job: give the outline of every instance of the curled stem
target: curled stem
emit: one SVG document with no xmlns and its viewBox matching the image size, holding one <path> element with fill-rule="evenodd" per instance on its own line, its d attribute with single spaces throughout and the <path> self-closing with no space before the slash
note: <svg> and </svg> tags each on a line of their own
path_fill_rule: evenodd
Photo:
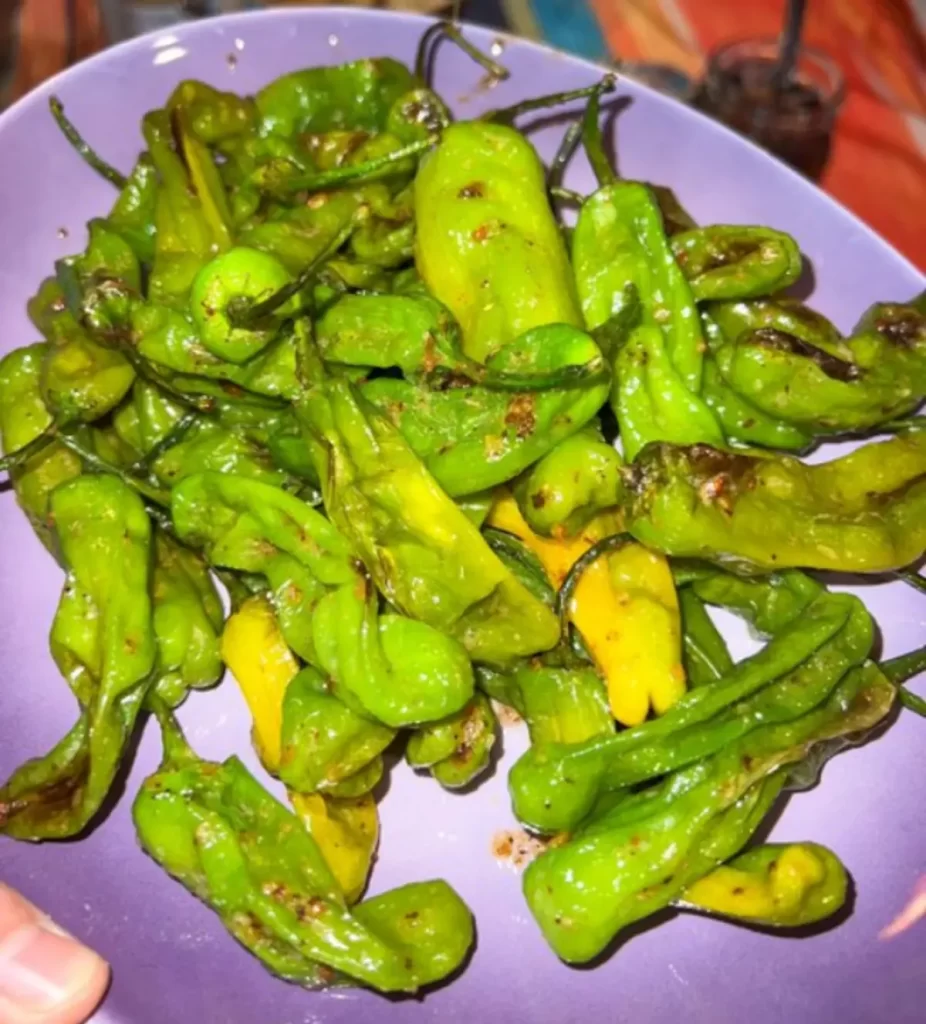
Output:
<svg viewBox="0 0 926 1024">
<path fill-rule="evenodd" d="M 549 190 L 552 197 L 581 206 L 585 199 L 579 192 L 564 187 L 559 185 L 554 185 Z"/>
<path fill-rule="evenodd" d="M 611 92 L 615 87 L 613 75 L 608 75 L 601 81 L 590 86 L 577 89 L 548 94 L 525 100 L 507 107 L 490 111 L 483 115 L 481 119 L 495 122 L 508 123 L 523 114 L 536 110 L 562 105 L 578 99 L 584 99 L 596 94 Z"/>
<path fill-rule="evenodd" d="M 466 39 L 458 27 L 449 21 L 443 20 L 431 25 L 423 34 L 419 43 L 415 63 L 415 75 L 426 83 L 430 78 L 428 67 L 432 45 L 437 43 L 442 38 L 447 38 L 475 62 L 488 72 L 495 79 L 501 81 L 510 77 L 510 71 Z"/>
<path fill-rule="evenodd" d="M 909 569 L 897 571 L 893 574 L 896 578 L 906 583 L 910 586 L 922 593 L 926 594 L 926 577 L 922 576 L 918 571 Z"/>
<path fill-rule="evenodd" d="M 55 95 L 49 98 L 50 111 L 58 126 L 68 141 L 90 167 L 113 184 L 118 189 L 123 189 L 127 183 L 127 179 L 124 175 L 98 155 L 83 138 L 70 120 L 66 117 L 62 103 Z"/>
<path fill-rule="evenodd" d="M 584 572 L 600 558 L 631 543 L 633 539 L 627 532 L 608 536 L 597 542 L 578 558 L 569 570 L 556 596 L 554 610 L 559 619 L 563 639 L 568 641 L 570 625 L 569 621 L 570 605 L 576 588 Z"/>
<path fill-rule="evenodd" d="M 600 97 L 603 91 L 607 91 L 604 87 L 608 81 L 613 86 L 615 80 L 613 75 L 605 77 L 594 92 L 590 96 L 582 121 L 582 141 L 593 171 L 600 186 L 604 187 L 616 181 L 617 177 L 605 153 L 600 123 Z"/>
<path fill-rule="evenodd" d="M 547 188 L 552 191 L 553 189 L 561 186 L 565 168 L 574 154 L 582 135 L 583 121 L 576 121 L 569 125 L 548 169 L 547 176 Z"/>
<path fill-rule="evenodd" d="M 363 217 L 358 213 L 348 220 L 325 247 L 319 252 L 294 280 L 259 302 L 250 305 L 246 300 L 239 306 L 234 301 L 229 304 L 228 314 L 230 322 L 237 327 L 245 327 L 253 326 L 274 312 L 300 291 L 319 274 L 322 267 L 347 241 L 359 225 Z"/>
</svg>

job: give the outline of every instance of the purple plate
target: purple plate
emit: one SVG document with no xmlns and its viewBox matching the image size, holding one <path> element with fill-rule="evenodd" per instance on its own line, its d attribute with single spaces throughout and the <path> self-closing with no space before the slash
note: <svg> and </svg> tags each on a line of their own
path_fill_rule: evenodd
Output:
<svg viewBox="0 0 926 1024">
<path fill-rule="evenodd" d="M 683 914 L 635 935 L 596 969 L 568 969 L 546 947 L 523 902 L 517 872 L 492 856 L 493 836 L 512 825 L 505 785 L 507 768 L 526 742 L 519 728 L 505 730 L 502 765 L 473 794 L 452 795 L 400 765 L 383 803 L 382 839 L 371 891 L 440 875 L 451 881 L 477 914 L 478 948 L 460 978 L 418 1000 L 390 1001 L 366 992 L 309 993 L 275 980 L 227 935 L 214 916 L 136 848 L 129 815 L 131 797 L 160 757 L 157 729 L 147 730 L 120 805 L 82 842 L 31 846 L 0 839 L 0 874 L 112 961 L 114 986 L 95 1021 L 125 1024 L 409 1024 L 493 1021 L 774 1022 L 911 1022 L 924 1020 L 926 922 L 887 942 L 877 936 L 910 899 L 926 866 L 924 722 L 905 713 L 882 740 L 836 758 L 818 788 L 792 799 L 773 830 L 775 839 L 823 841 L 841 854 L 858 887 L 853 913 L 840 925 L 806 940 L 776 937 Z M 223 88 L 252 92 L 275 76 L 305 66 L 383 54 L 410 61 L 426 21 L 418 17 L 347 9 L 264 11 L 192 24 L 125 43 L 53 79 L 0 117 L 2 168 L 0 307 L 4 314 L 3 351 L 35 340 L 24 305 L 55 260 L 84 246 L 86 220 L 108 209 L 114 193 L 71 152 L 46 111 L 53 90 L 94 146 L 125 170 L 141 147 L 140 118 L 184 78 L 198 77 Z M 844 209 L 778 162 L 693 111 L 637 85 L 621 84 L 634 103 L 620 116 L 617 143 L 621 174 L 671 185 L 699 220 L 769 224 L 795 234 L 815 269 L 814 305 L 847 329 L 872 300 L 907 299 L 925 286 L 916 270 Z M 70 726 L 76 710 L 48 654 L 47 637 L 62 577 L 7 494 L 0 507 L 0 639 L 5 679 L 0 707 L 0 779 L 26 758 L 46 751 Z M 500 38 L 511 79 L 488 92 L 479 86 L 481 71 L 449 44 L 439 54 L 437 87 L 462 118 L 542 92 L 591 84 L 601 72 L 586 62 L 533 44 Z M 215 693 L 194 695 L 181 714 L 192 742 L 206 757 L 249 752 L 248 717 L 236 687 L 230 680 Z M 866 586 L 864 597 L 880 623 L 886 655 L 924 643 L 926 600 L 900 584 Z M 560 128 L 534 135 L 542 154 L 552 155 Z M 591 174 L 577 161 L 567 185 L 589 190 Z M 727 631 L 744 654 L 750 642 L 732 620 Z M 473 40 L 485 48 L 496 38 L 486 30 L 469 29 Z"/>
</svg>

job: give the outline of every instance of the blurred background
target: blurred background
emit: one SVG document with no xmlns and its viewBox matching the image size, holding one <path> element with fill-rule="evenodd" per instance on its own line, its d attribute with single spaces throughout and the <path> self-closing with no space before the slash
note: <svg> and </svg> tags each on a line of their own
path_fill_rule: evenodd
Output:
<svg viewBox="0 0 926 1024">
<path fill-rule="evenodd" d="M 605 63 L 616 62 L 624 72 L 697 105 L 760 142 L 812 178 L 881 233 L 922 270 L 926 264 L 926 0 L 666 0 L 468 0 L 453 4 L 432 0 L 353 0 L 354 4 L 450 14 L 533 38 Z M 119 40 L 181 21 L 263 6 L 259 0 L 0 0 L 0 103 L 8 104 L 55 72 Z M 782 56 L 781 41 L 788 38 L 788 26 L 797 45 L 790 59 Z"/>
</svg>

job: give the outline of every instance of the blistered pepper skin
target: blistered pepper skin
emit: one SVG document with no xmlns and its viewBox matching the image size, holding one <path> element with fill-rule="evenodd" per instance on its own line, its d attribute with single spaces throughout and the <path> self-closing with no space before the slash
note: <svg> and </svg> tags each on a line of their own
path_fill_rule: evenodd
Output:
<svg viewBox="0 0 926 1024">
<path fill-rule="evenodd" d="M 696 557 L 762 571 L 801 567 L 850 572 L 875 573 L 898 569 L 917 560 L 926 548 L 926 433 L 916 433 L 865 446 L 848 455 L 824 464 L 808 465 L 789 457 L 724 452 L 706 445 L 684 447 L 656 444 L 644 449 L 628 477 L 626 512 L 628 529 L 643 542 L 677 557 Z"/>
<path fill-rule="evenodd" d="M 453 124 L 444 131 L 437 147 L 424 158 L 415 180 L 416 266 L 430 292 L 448 307 L 462 327 L 465 354 L 480 362 L 531 328 L 549 324 L 583 326 L 567 255 L 547 198 L 542 165 L 534 149 L 520 133 L 504 125 L 475 121 Z"/>
</svg>

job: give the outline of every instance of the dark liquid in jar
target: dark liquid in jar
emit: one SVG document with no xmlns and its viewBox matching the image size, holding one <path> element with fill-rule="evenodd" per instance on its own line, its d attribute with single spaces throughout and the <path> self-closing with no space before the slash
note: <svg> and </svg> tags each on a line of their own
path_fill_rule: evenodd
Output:
<svg viewBox="0 0 926 1024">
<path fill-rule="evenodd" d="M 809 83 L 792 80 L 777 89 L 773 81 L 774 60 L 757 57 L 741 59 L 728 67 L 711 67 L 709 80 L 702 85 L 695 99 L 696 105 L 705 112 L 752 139 L 810 178 L 817 179 L 825 167 L 829 153 L 833 124 L 833 114 L 817 89 Z"/>
</svg>

